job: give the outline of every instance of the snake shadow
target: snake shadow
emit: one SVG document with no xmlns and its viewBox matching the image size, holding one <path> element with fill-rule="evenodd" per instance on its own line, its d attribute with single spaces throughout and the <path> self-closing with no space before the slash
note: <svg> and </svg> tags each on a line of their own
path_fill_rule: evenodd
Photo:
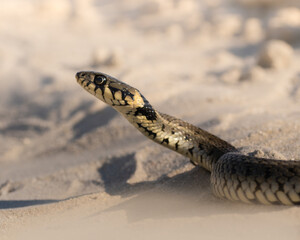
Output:
<svg viewBox="0 0 300 240">
<path fill-rule="evenodd" d="M 137 166 L 133 153 L 120 157 L 115 157 L 98 169 L 98 171 L 103 181 L 106 192 L 111 195 L 117 195 L 129 198 L 123 202 L 104 211 L 106 212 L 117 211 L 125 211 L 129 222 L 134 222 L 146 219 L 150 219 L 161 218 L 165 219 L 177 217 L 186 218 L 204 216 L 228 214 L 251 214 L 274 211 L 279 211 L 287 207 L 281 206 L 273 206 L 251 205 L 219 199 L 213 195 L 210 186 L 210 173 L 202 168 L 198 167 L 176 175 L 172 177 L 164 176 L 154 181 L 142 181 L 137 183 L 131 184 L 127 182 L 135 173 Z"/>
<path fill-rule="evenodd" d="M 47 204 L 54 203 L 61 201 L 62 200 L 0 200 L 0 209 L 11 209 L 27 207 L 31 206 Z"/>
<path fill-rule="evenodd" d="M 98 128 L 105 125 L 117 115 L 117 111 L 113 109 L 110 107 L 105 107 L 105 108 L 96 112 L 89 114 L 85 114 L 87 115 L 73 126 L 74 135 L 73 140 L 75 140 L 79 138 L 88 133 L 92 132 Z"/>
</svg>

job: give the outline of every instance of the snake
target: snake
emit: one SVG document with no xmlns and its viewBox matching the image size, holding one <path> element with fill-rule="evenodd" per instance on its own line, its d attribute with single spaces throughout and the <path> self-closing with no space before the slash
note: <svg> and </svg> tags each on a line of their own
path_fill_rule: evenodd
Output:
<svg viewBox="0 0 300 240">
<path fill-rule="evenodd" d="M 202 167 L 210 172 L 210 181 L 212 192 L 216 197 L 233 201 L 240 201 L 246 203 L 256 203 L 270 205 L 300 205 L 300 161 L 294 160 L 281 160 L 261 158 L 241 153 L 236 147 L 216 136 L 204 130 L 189 123 L 161 112 L 156 111 L 139 90 L 105 73 L 90 71 L 81 71 L 75 74 L 77 82 L 88 92 L 115 109 L 120 113 L 135 127 L 144 135 L 155 142 L 176 152 L 190 159 L 192 164 Z"/>
</svg>

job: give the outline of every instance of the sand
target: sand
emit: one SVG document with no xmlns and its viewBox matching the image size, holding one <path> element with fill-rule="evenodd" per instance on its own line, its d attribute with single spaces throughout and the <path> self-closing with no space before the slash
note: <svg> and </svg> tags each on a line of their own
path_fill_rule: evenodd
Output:
<svg viewBox="0 0 300 240">
<path fill-rule="evenodd" d="M 189 160 L 148 140 L 115 111 L 85 92 L 75 81 L 75 73 L 82 70 L 102 71 L 118 78 L 139 89 L 156 109 L 192 123 L 228 141 L 247 154 L 282 159 L 299 159 L 300 153 L 300 7 L 298 1 L 210 0 L 197 1 L 155 0 L 138 1 L 132 0 L 72 0 L 46 0 L 40 1 L 2 0 L 0 11 L 0 190 L 0 229 L 1 239 L 199 239 L 300 239 L 300 208 L 296 207 L 250 205 L 217 199 L 211 192 L 209 173 L 190 164 Z"/>
</svg>

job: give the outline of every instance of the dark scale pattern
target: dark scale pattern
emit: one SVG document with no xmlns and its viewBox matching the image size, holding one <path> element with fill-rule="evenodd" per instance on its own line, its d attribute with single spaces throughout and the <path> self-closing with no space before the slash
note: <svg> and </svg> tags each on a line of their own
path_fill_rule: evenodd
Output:
<svg viewBox="0 0 300 240">
<path fill-rule="evenodd" d="M 115 93 L 119 91 L 120 90 L 114 87 L 111 87 L 109 88 L 112 94 L 113 99 L 115 100 Z M 123 98 L 121 99 L 126 99 L 124 98 Z M 122 91 L 122 93 L 123 93 L 123 92 Z"/>
<path fill-rule="evenodd" d="M 248 202 L 259 203 L 268 202 L 274 204 L 291 204 L 300 205 L 300 200 L 294 201 L 292 197 L 287 193 L 290 191 L 294 191 L 294 193 L 300 197 L 300 192 L 296 192 L 296 184 L 300 184 L 300 169 L 298 161 L 284 161 L 278 160 L 257 158 L 231 153 L 221 156 L 212 173 L 212 185 L 217 195 L 225 197 L 224 193 L 226 189 L 230 189 L 232 187 L 235 194 L 239 191 L 243 191 L 246 197 L 246 191 L 250 191 L 255 197 L 254 199 L 247 198 Z M 250 190 L 242 190 L 242 183 L 247 185 Z M 286 190 L 286 183 L 290 183 L 293 189 Z M 298 183 L 292 183 L 292 179 L 299 179 Z M 270 200 L 270 192 L 276 197 Z M 218 192 L 218 187 L 221 183 L 221 192 Z M 257 198 L 257 194 L 261 194 L 261 200 Z M 276 188 L 272 190 L 272 185 L 276 184 Z M 280 197 L 280 193 L 285 195 L 284 197 Z M 236 185 L 230 185 L 235 181 Z M 234 199 L 232 194 L 230 198 Z"/>
<path fill-rule="evenodd" d="M 175 149 L 177 152 L 179 145 L 178 146 L 179 141 L 178 140 L 175 144 Z"/>
<path fill-rule="evenodd" d="M 136 108 L 136 112 L 135 110 L 134 116 L 145 116 L 147 120 L 152 121 L 156 120 L 157 118 L 156 112 L 153 110 L 151 106 L 150 107 L 148 106 L 143 106 L 145 107 L 140 107 Z"/>
<path fill-rule="evenodd" d="M 99 90 L 100 88 L 102 96 L 104 99 L 104 85 L 96 85 L 96 86 L 94 90 L 95 94 L 96 93 L 98 88 Z"/>
<path fill-rule="evenodd" d="M 143 99 L 144 103 L 144 105 L 145 106 L 136 108 L 136 110 L 134 114 L 134 116 L 145 116 L 147 120 L 152 121 L 158 120 L 157 119 L 157 114 L 156 112 L 146 99 L 141 95 Z"/>
<path fill-rule="evenodd" d="M 150 138 L 152 136 L 154 140 L 156 138 L 157 134 L 147 129 L 146 127 L 142 126 L 142 124 L 141 123 L 137 123 L 138 127 L 144 130 L 144 132 L 146 132 Z"/>
<path fill-rule="evenodd" d="M 122 97 L 122 99 L 126 100 L 124 99 L 128 96 L 133 99 L 134 97 L 134 95 L 126 89 L 125 88 L 121 91 Z"/>
<path fill-rule="evenodd" d="M 193 153 L 194 147 L 190 148 L 188 150 L 191 155 L 193 155 Z"/>
</svg>

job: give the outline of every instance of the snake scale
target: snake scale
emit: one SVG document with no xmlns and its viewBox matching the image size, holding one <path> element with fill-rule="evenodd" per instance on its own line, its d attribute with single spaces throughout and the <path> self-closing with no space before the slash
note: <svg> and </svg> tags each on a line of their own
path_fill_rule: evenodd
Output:
<svg viewBox="0 0 300 240">
<path fill-rule="evenodd" d="M 289 161 L 259 158 L 244 155 L 237 150 L 234 146 L 202 129 L 176 118 L 160 112 L 156 111 L 142 94 L 137 89 L 126 84 L 106 74 L 95 72 L 83 71 L 76 74 L 77 82 L 90 93 L 114 108 L 119 112 L 144 135 L 156 142 L 189 158 L 193 164 L 201 166 L 211 172 L 211 186 L 214 194 L 218 197 L 248 203 L 276 204 L 291 205 L 300 205 L 300 161 Z"/>
</svg>

